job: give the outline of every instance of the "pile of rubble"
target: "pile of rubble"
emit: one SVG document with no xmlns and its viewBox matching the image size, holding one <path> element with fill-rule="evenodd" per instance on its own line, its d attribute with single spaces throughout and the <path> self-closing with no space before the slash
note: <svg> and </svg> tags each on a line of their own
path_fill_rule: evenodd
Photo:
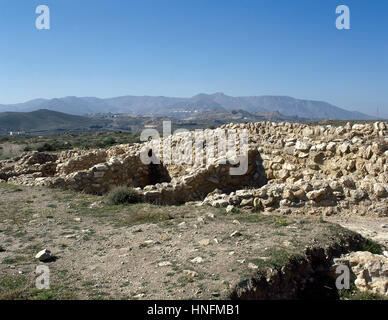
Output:
<svg viewBox="0 0 388 320">
<path fill-rule="evenodd" d="M 285 213 L 307 207 L 312 213 L 316 207 L 324 207 L 327 215 L 334 214 L 342 208 L 361 204 L 372 212 L 380 216 L 388 216 L 387 202 L 388 188 L 388 124 L 383 122 L 338 126 L 310 126 L 305 124 L 261 122 L 244 124 L 229 124 L 215 130 L 205 130 L 205 135 L 234 129 L 238 135 L 247 130 L 249 140 L 247 154 L 248 164 L 246 172 L 241 175 L 230 175 L 230 168 L 239 166 L 235 163 L 225 161 L 225 154 L 217 153 L 220 145 L 213 146 L 214 157 L 204 156 L 205 161 L 201 162 L 191 161 L 179 163 L 168 162 L 162 152 L 157 154 L 160 163 L 145 164 L 142 160 L 141 151 L 148 147 L 149 154 L 155 156 L 155 144 L 163 145 L 167 140 L 172 141 L 172 154 L 182 154 L 187 148 L 192 149 L 193 145 L 187 142 L 195 133 L 182 133 L 162 139 L 141 144 L 115 146 L 105 150 L 81 151 L 66 151 L 58 154 L 28 153 L 19 158 L 0 162 L 0 179 L 11 183 L 23 185 L 41 185 L 65 188 L 90 193 L 103 194 L 115 187 L 124 185 L 137 188 L 144 200 L 158 204 L 182 204 L 186 202 L 197 201 L 201 204 L 219 207 L 242 207 L 254 210 L 271 210 L 280 208 Z M 190 159 L 194 159 L 197 151 L 191 150 Z"/>
<path fill-rule="evenodd" d="M 339 266 L 344 265 L 348 266 L 351 273 L 350 275 L 352 284 L 353 282 L 360 291 L 368 291 L 382 295 L 388 296 L 388 252 L 384 252 L 384 255 L 373 254 L 369 252 L 364 252 L 359 251 L 346 254 L 338 258 L 334 259 L 334 269 Z"/>
</svg>

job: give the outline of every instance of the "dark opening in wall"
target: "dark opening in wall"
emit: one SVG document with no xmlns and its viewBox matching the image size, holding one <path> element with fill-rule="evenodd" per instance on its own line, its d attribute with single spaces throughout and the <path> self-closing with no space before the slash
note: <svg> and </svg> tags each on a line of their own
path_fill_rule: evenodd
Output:
<svg viewBox="0 0 388 320">
<path fill-rule="evenodd" d="M 152 162 L 149 166 L 149 184 L 152 185 L 159 183 L 166 182 L 170 182 L 171 178 L 166 168 L 161 164 L 152 164 Z"/>
<path fill-rule="evenodd" d="M 148 178 L 149 180 L 148 184 L 151 185 L 164 182 L 170 182 L 171 178 L 168 171 L 164 166 L 163 164 L 157 164 L 151 163 L 149 166 L 149 174 Z M 148 155 L 150 158 L 154 156 L 151 148 L 148 152 Z"/>
</svg>

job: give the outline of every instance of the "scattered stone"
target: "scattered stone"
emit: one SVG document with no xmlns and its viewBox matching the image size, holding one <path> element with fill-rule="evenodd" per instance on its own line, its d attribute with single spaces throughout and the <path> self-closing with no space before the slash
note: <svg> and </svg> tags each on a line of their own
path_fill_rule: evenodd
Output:
<svg viewBox="0 0 388 320">
<path fill-rule="evenodd" d="M 103 202 L 101 201 L 95 201 L 97 202 L 92 202 L 94 203 L 90 204 L 89 208 L 101 208 L 103 206 Z"/>
<path fill-rule="evenodd" d="M 289 241 L 287 240 L 283 242 L 283 245 L 287 247 L 293 246 L 291 245 L 293 244 Z"/>
<path fill-rule="evenodd" d="M 195 258 L 191 260 L 191 262 L 196 264 L 200 264 L 204 262 L 204 259 L 203 258 L 198 256 L 198 257 Z"/>
<path fill-rule="evenodd" d="M 258 266 L 252 263 L 249 263 L 248 266 L 249 269 L 253 270 L 257 270 L 258 268 Z"/>
<path fill-rule="evenodd" d="M 206 216 L 211 219 L 213 219 L 211 220 L 215 219 L 215 215 L 212 213 L 207 213 Z"/>
<path fill-rule="evenodd" d="M 158 266 L 161 267 L 171 266 L 172 264 L 172 263 L 168 261 L 165 261 L 158 263 Z"/>
<path fill-rule="evenodd" d="M 187 275 L 194 278 L 199 276 L 198 272 L 196 272 L 192 270 L 183 270 L 183 274 Z"/>
<path fill-rule="evenodd" d="M 45 249 L 41 251 L 34 257 L 40 261 L 45 262 L 50 260 L 53 259 L 53 255 L 52 255 L 51 251 L 50 251 L 46 249 Z"/>
<path fill-rule="evenodd" d="M 230 233 L 230 237 L 238 237 L 242 236 L 242 233 L 236 230 L 237 231 L 234 231 L 231 235 Z"/>
<path fill-rule="evenodd" d="M 226 208 L 226 212 L 228 213 L 232 213 L 233 212 L 235 207 L 232 205 L 228 205 Z"/>
<path fill-rule="evenodd" d="M 202 239 L 204 240 L 200 240 L 198 243 L 202 246 L 208 246 L 210 243 L 210 239 Z"/>
<path fill-rule="evenodd" d="M 197 219 L 197 223 L 198 222 L 202 224 L 206 223 L 205 222 L 205 219 L 202 217 L 198 217 Z"/>
</svg>

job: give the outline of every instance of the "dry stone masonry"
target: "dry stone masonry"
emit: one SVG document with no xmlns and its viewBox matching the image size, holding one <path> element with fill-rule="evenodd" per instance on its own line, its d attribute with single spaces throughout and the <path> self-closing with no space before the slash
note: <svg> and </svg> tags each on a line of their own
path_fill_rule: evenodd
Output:
<svg viewBox="0 0 388 320">
<path fill-rule="evenodd" d="M 384 122 L 338 126 L 310 126 L 305 124 L 261 122 L 242 124 L 229 124 L 215 130 L 205 130 L 205 136 L 223 130 L 234 130 L 238 133 L 248 129 L 248 169 L 244 175 L 230 175 L 229 168 L 239 166 L 229 162 L 224 163 L 225 155 L 219 152 L 217 142 L 211 152 L 215 157 L 206 154 L 207 159 L 199 163 L 194 160 L 197 152 L 189 142 L 195 133 L 181 133 L 159 140 L 155 140 L 141 144 L 115 146 L 105 150 L 83 151 L 79 150 L 65 151 L 57 154 L 39 153 L 27 153 L 18 158 L 0 162 L 0 179 L 10 183 L 25 185 L 41 185 L 65 188 L 90 193 L 103 194 L 118 186 L 124 185 L 136 188 L 146 201 L 158 204 L 181 204 L 194 201 L 199 205 L 206 205 L 228 208 L 229 211 L 239 207 L 260 211 L 280 210 L 285 214 L 306 210 L 312 214 L 319 212 L 329 215 L 351 208 L 362 214 L 366 213 L 378 216 L 388 216 L 388 123 Z M 188 149 L 192 163 L 168 161 L 163 153 L 156 151 L 167 142 L 171 142 L 172 156 L 181 155 Z M 148 147 L 149 155 L 158 159 L 160 163 L 144 164 L 141 158 L 141 151 Z"/>
<path fill-rule="evenodd" d="M 305 214 L 330 216 L 342 213 L 388 217 L 388 123 L 384 122 L 338 126 L 310 126 L 305 124 L 261 122 L 242 124 L 228 124 L 214 130 L 205 130 L 204 135 L 216 137 L 214 145 L 205 140 L 206 149 L 196 149 L 192 143 L 195 139 L 196 132 L 183 132 L 161 139 L 133 145 L 120 145 L 109 148 L 88 151 L 76 150 L 53 153 L 26 153 L 15 159 L 0 161 L 0 181 L 20 185 L 56 187 L 103 195 L 118 186 L 126 186 L 136 188 L 143 200 L 151 203 L 176 205 L 185 203 L 223 208 L 228 212 L 242 209 L 265 213 L 275 211 L 285 214 Z M 352 281 L 359 290 L 373 292 L 388 296 L 388 251 L 381 255 L 375 255 L 368 252 L 351 252 L 333 260 L 334 267 L 346 264 L 352 272 Z M 246 129 L 248 133 L 248 150 L 244 155 L 242 143 L 236 142 L 236 150 L 220 148 L 218 133 L 235 131 L 240 138 Z M 230 175 L 230 169 L 240 166 L 234 160 L 246 155 L 247 167 L 243 175 Z M 236 293 L 238 297 L 251 294 L 249 285 Z M 51 257 L 49 252 L 44 250 L 37 255 L 37 259 L 44 260 Z M 147 164 L 144 160 L 144 154 L 157 161 Z M 296 282 L 305 275 L 292 272 Z M 193 258 L 192 263 L 202 263 L 202 257 Z M 269 279 L 281 279 L 276 271 Z M 172 146 L 167 151 L 160 146 Z"/>
</svg>

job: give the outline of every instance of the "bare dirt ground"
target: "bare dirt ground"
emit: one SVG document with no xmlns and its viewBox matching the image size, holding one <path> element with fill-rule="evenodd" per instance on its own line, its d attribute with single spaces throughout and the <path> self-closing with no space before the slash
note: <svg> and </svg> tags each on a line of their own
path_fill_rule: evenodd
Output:
<svg viewBox="0 0 388 320">
<path fill-rule="evenodd" d="M 21 187 L 2 183 L 0 187 L 0 299 L 226 299 L 237 283 L 248 278 L 261 267 L 268 265 L 282 265 L 292 255 L 300 255 L 306 246 L 318 243 L 324 244 L 336 238 L 342 228 L 317 218 L 301 216 L 283 216 L 242 212 L 226 214 L 225 210 L 208 207 L 182 206 L 154 206 L 147 204 L 139 204 L 124 206 L 109 206 L 103 203 L 104 198 L 95 196 L 40 187 Z M 50 290 L 38 290 L 34 288 L 36 265 L 43 264 L 34 258 L 41 249 L 50 249 L 57 260 L 44 264 L 50 267 Z M 340 221 L 345 226 L 359 231 L 368 225 L 361 221 L 350 221 Z M 377 231 L 387 220 L 370 223 Z"/>
</svg>

